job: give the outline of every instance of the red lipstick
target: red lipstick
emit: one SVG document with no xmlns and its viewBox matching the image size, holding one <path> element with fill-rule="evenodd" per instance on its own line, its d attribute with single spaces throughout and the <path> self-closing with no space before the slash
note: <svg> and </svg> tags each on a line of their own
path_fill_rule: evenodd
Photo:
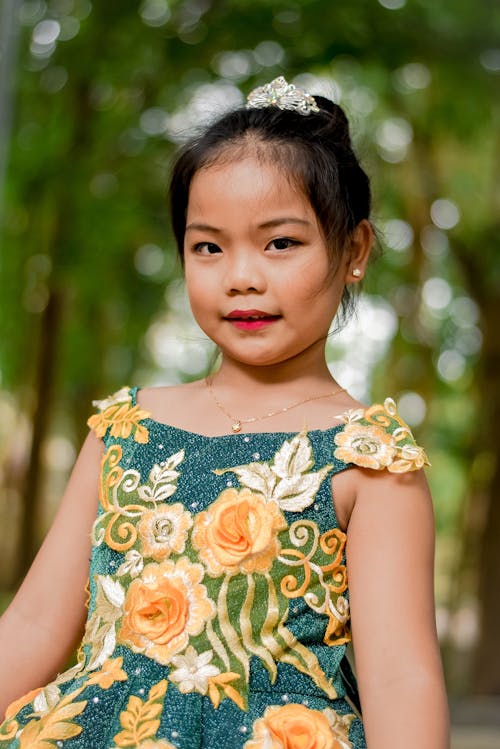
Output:
<svg viewBox="0 0 500 749">
<path fill-rule="evenodd" d="M 280 315 L 272 315 L 264 311 L 256 309 L 248 309 L 244 310 L 234 310 L 224 317 L 236 327 L 242 330 L 252 331 L 261 329 L 270 325 L 280 319 Z"/>
</svg>

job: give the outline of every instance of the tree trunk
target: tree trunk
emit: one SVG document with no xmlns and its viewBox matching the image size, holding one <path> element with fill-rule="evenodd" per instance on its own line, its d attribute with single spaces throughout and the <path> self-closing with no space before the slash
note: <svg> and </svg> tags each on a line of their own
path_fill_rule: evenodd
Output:
<svg viewBox="0 0 500 749">
<path fill-rule="evenodd" d="M 481 634 L 475 657 L 471 687 L 475 694 L 500 695 L 500 651 L 498 644 L 500 629 L 500 445 L 499 435 L 500 415 L 500 338 L 498 334 L 498 311 L 497 300 L 491 299 L 489 305 L 483 309 L 484 356 L 479 383 L 481 391 L 484 395 L 484 431 L 481 437 L 481 445 L 489 457 L 493 469 L 487 483 L 487 498 L 479 564 L 479 583 L 478 587 L 480 614 Z"/>
<path fill-rule="evenodd" d="M 46 308 L 42 314 L 32 422 L 32 438 L 28 465 L 24 485 L 20 525 L 21 541 L 18 562 L 18 582 L 25 575 L 38 549 L 39 541 L 37 533 L 41 495 L 41 450 L 46 437 L 52 407 L 54 388 L 54 376 L 57 365 L 57 358 L 56 354 L 61 322 L 61 300 L 59 294 L 51 290 Z"/>
</svg>

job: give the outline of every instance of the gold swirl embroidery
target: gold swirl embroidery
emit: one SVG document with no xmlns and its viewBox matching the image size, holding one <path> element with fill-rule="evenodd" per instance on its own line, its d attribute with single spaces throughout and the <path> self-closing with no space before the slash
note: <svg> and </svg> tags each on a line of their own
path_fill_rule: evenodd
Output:
<svg viewBox="0 0 500 749">
<path fill-rule="evenodd" d="M 126 551 L 133 546 L 137 538 L 137 529 L 131 519 L 140 516 L 144 512 L 144 507 L 136 503 L 121 505 L 118 492 L 131 493 L 136 491 L 140 481 L 140 473 L 135 470 L 124 471 L 119 465 L 123 452 L 119 445 L 112 445 L 103 457 L 101 468 L 101 480 L 99 488 L 99 502 L 104 511 L 94 522 L 92 537 L 93 544 L 98 547 L 103 541 L 111 548 L 117 551 Z"/>
<path fill-rule="evenodd" d="M 290 526 L 288 531 L 290 540 L 296 547 L 304 547 L 312 538 L 312 543 L 309 552 L 305 554 L 297 548 L 291 548 L 283 549 L 278 559 L 288 566 L 296 568 L 295 572 L 284 576 L 281 580 L 280 587 L 283 594 L 288 598 L 297 598 L 303 596 L 309 587 L 311 579 L 311 567 L 309 563 L 315 552 L 318 546 L 319 536 L 319 530 L 317 526 L 313 521 L 305 520 L 296 521 Z M 304 578 L 301 584 L 298 579 L 299 569 Z"/>
<path fill-rule="evenodd" d="M 392 398 L 386 398 L 383 405 L 379 404 L 375 404 L 367 409 L 363 415 L 363 419 L 369 423 L 389 429 L 391 426 L 392 437 L 396 443 L 401 442 L 404 440 L 409 440 L 414 443 L 414 438 L 409 427 L 400 416 L 397 410 L 395 402 Z M 400 427 L 395 427 L 394 422 L 398 423 Z"/>
<path fill-rule="evenodd" d="M 0 727 L 0 742 L 7 741 L 15 737 L 19 729 L 19 723 L 14 719 L 6 719 L 4 723 Z"/>
<path fill-rule="evenodd" d="M 366 409 L 363 415 L 363 419 L 367 421 L 370 424 L 387 428 L 391 426 L 392 420 L 390 416 L 381 404 L 376 404 Z"/>
<path fill-rule="evenodd" d="M 300 584 L 298 578 L 298 573 L 286 575 L 281 579 L 280 586 L 282 593 L 288 598 L 296 598 L 304 596 L 309 586 L 311 578 L 311 570 L 303 553 L 297 550 L 291 549 L 285 550 L 289 556 L 298 558 L 296 564 L 300 564 L 304 579 Z M 290 564 L 291 560 L 288 558 L 286 563 Z"/>
<path fill-rule="evenodd" d="M 288 663 L 301 672 L 310 676 L 316 685 L 326 693 L 331 698 L 335 698 L 338 696 L 336 690 L 324 673 L 315 654 L 300 642 L 296 638 L 290 630 L 284 625 L 288 612 L 285 612 L 278 624 L 277 629 L 277 634 L 281 637 L 286 646 L 276 658 L 282 662 Z M 277 593 L 272 578 L 267 576 L 268 578 L 270 600 L 272 599 L 277 609 L 278 602 L 277 599 Z"/>
<path fill-rule="evenodd" d="M 278 559 L 282 564 L 293 568 L 293 572 L 282 577 L 280 585 L 281 592 L 288 598 L 295 598 L 302 596 L 309 607 L 317 612 L 329 616 L 324 641 L 328 645 L 341 644 L 350 640 L 350 635 L 348 630 L 349 612 L 347 600 L 341 595 L 347 588 L 347 571 L 342 562 L 346 539 L 345 534 L 338 529 L 330 530 L 320 536 L 318 527 L 313 521 L 301 520 L 292 524 L 289 529 L 289 538 L 294 547 L 283 549 Z M 308 547 L 307 551 L 300 551 L 296 546 Z"/>
</svg>

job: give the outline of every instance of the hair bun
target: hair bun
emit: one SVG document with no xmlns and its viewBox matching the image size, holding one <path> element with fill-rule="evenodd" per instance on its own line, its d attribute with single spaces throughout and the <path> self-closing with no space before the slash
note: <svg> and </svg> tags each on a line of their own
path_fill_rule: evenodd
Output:
<svg viewBox="0 0 500 749">
<path fill-rule="evenodd" d="M 331 134 L 336 141 L 349 148 L 352 147 L 349 129 L 349 125 L 348 120 L 343 110 L 339 105 L 327 98 L 320 95 L 313 95 L 316 103 L 322 113 L 329 115 L 329 124 L 332 129 Z"/>
</svg>

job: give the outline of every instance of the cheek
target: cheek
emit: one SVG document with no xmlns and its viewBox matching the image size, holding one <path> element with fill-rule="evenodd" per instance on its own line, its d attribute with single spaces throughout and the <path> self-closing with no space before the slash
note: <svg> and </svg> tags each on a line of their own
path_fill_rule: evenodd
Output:
<svg viewBox="0 0 500 749">
<path fill-rule="evenodd" d="M 210 283 L 210 279 L 209 275 L 202 275 L 198 273 L 191 274 L 186 267 L 185 276 L 186 291 L 193 315 L 200 326 L 203 327 L 209 313 L 213 312 L 216 301 L 216 295 L 212 285 Z"/>
<path fill-rule="evenodd" d="M 205 278 L 198 272 L 190 266 L 189 262 L 186 262 L 184 272 L 186 290 L 191 304 L 195 303 L 198 298 L 202 297 L 207 286 L 207 279 Z"/>
<path fill-rule="evenodd" d="M 330 277 L 329 266 L 325 263 L 319 267 L 308 264 L 299 270 L 290 281 L 288 291 L 293 294 L 296 299 L 299 299 L 306 303 L 310 303 L 319 298 L 331 298 L 336 296 L 338 283 Z"/>
</svg>

